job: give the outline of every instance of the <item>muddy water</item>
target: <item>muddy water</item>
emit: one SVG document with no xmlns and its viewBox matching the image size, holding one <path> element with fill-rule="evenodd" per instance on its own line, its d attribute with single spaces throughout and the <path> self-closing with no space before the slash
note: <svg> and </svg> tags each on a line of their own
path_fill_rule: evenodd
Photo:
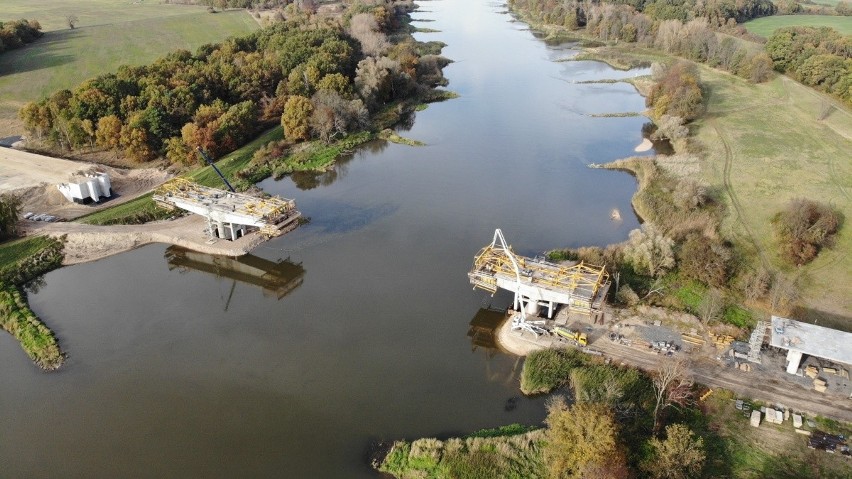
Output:
<svg viewBox="0 0 852 479">
<path fill-rule="evenodd" d="M 640 111 L 644 102 L 628 84 L 576 82 L 637 74 L 617 72 L 598 62 L 560 62 L 575 53 L 570 45 L 547 45 L 507 14 L 499 3 L 444 0 L 424 3 L 420 26 L 441 30 L 418 38 L 447 42 L 444 54 L 456 61 L 444 71 L 461 98 L 432 106 L 417 114 L 405 135 L 428 144 L 420 148 L 375 142 L 327 174 L 263 182 L 266 191 L 294 198 L 311 223 L 254 251 L 257 257 L 238 263 L 178 254 L 158 244 L 90 264 L 65 268 L 47 275 L 41 289 L 30 296 L 32 307 L 55 330 L 70 358 L 61 372 L 38 373 L 7 334 L 0 336 L 0 477 L 375 477 L 364 462 L 367 446 L 376 439 L 460 434 L 514 422 L 536 424 L 545 416 L 542 399 L 507 400 L 519 395 L 517 383 L 520 362 L 468 337 L 469 324 L 483 305 L 506 306 L 507 296 L 491 298 L 470 289 L 465 275 L 474 255 L 500 226 L 517 251 L 531 255 L 553 247 L 620 242 L 637 223 L 629 208 L 635 180 L 623 173 L 589 169 L 585 166 L 630 155 L 642 139 L 643 118 L 596 118 L 591 114 Z M 622 222 L 610 220 L 611 209 L 621 210 Z"/>
</svg>

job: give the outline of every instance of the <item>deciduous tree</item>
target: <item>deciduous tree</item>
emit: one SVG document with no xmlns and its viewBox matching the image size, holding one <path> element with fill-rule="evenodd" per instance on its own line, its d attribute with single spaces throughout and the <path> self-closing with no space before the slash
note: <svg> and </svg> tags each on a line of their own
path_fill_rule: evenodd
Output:
<svg viewBox="0 0 852 479">
<path fill-rule="evenodd" d="M 602 469 L 617 471 L 624 469 L 624 455 L 619 443 L 617 427 L 611 410 L 603 404 L 583 403 L 568 406 L 562 397 L 557 396 L 548 406 L 546 441 L 543 451 L 550 477 L 557 478 L 582 478 Z"/>
<path fill-rule="evenodd" d="M 642 469 L 653 479 L 687 479 L 699 476 L 706 457 L 703 438 L 697 437 L 687 426 L 680 424 L 674 424 L 666 427 L 666 440 L 653 438 L 648 442 L 652 453 L 650 458 L 642 464 Z"/>
<path fill-rule="evenodd" d="M 653 277 L 660 277 L 669 269 L 675 265 L 675 259 L 673 249 L 673 241 L 665 236 L 656 226 L 650 223 L 644 223 L 640 229 L 632 230 L 629 234 L 629 239 L 625 248 L 625 257 L 634 267 L 638 271 Z"/>
<path fill-rule="evenodd" d="M 5 239 L 13 236 L 16 232 L 16 224 L 18 220 L 20 203 L 19 198 L 10 194 L 2 194 L 0 197 L 0 239 Z"/>
<path fill-rule="evenodd" d="M 310 126 L 309 122 L 313 111 L 313 106 L 310 99 L 301 96 L 295 95 L 288 98 L 281 118 L 281 122 L 284 129 L 285 137 L 291 141 L 306 140 L 310 138 Z"/>
<path fill-rule="evenodd" d="M 652 384 L 655 396 L 654 421 L 654 432 L 658 429 L 660 415 L 664 409 L 672 405 L 685 405 L 691 400 L 692 394 L 691 390 L 692 382 L 688 375 L 686 358 L 681 357 L 665 358 L 660 364 L 658 368 L 652 375 Z"/>
</svg>

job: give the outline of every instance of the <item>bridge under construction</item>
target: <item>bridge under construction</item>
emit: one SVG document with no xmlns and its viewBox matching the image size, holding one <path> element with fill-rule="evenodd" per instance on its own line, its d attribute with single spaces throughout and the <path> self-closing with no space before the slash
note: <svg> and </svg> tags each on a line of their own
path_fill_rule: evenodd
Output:
<svg viewBox="0 0 852 479">
<path fill-rule="evenodd" d="M 552 318 L 557 305 L 566 305 L 570 311 L 586 314 L 591 314 L 601 309 L 610 286 L 609 277 L 604 268 L 580 262 L 570 265 L 560 265 L 547 261 L 543 258 L 529 258 L 515 254 L 506 242 L 501 230 L 497 228 L 491 243 L 485 247 L 475 256 L 473 268 L 468 274 L 469 279 L 474 288 L 478 288 L 489 292 L 493 295 L 499 288 L 514 292 L 514 309 L 521 311 L 515 320 L 514 329 L 531 329 L 525 317 L 527 313 L 535 314 L 541 307 L 547 308 L 547 317 Z"/>
<path fill-rule="evenodd" d="M 200 185 L 182 178 L 175 178 L 165 183 L 154 191 L 153 198 L 160 206 L 171 209 L 178 208 L 205 217 L 207 221 L 207 230 L 210 237 L 231 240 L 235 240 L 254 231 L 269 236 L 277 236 L 288 226 L 294 224 L 301 215 L 296 209 L 295 200 L 274 197 L 260 198 L 248 195 Z"/>
</svg>

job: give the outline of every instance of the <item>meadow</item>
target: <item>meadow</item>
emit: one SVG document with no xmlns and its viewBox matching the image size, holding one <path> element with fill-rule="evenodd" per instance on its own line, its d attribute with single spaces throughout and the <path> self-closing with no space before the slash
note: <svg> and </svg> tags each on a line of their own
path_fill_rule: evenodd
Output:
<svg viewBox="0 0 852 479">
<path fill-rule="evenodd" d="M 765 37 L 769 36 L 777 29 L 789 26 L 828 26 L 833 28 L 843 34 L 847 35 L 852 34 L 852 17 L 846 16 L 808 15 L 778 15 L 760 18 L 745 23 L 744 25 L 749 32 Z"/>
<path fill-rule="evenodd" d="M 848 330 L 852 325 L 847 315 L 852 309 L 852 300 L 848 293 L 852 287 L 852 233 L 847 222 L 852 216 L 852 165 L 848 160 L 852 145 L 852 113 L 838 101 L 780 75 L 767 83 L 755 85 L 727 73 L 701 67 L 701 81 L 707 97 L 707 114 L 695 123 L 693 130 L 702 147 L 701 175 L 720 193 L 728 211 L 722 227 L 725 236 L 734 240 L 755 260 L 759 261 L 795 280 L 806 310 L 798 312 L 806 320 L 819 320 L 819 324 Z M 847 220 L 833 247 L 822 251 L 815 261 L 798 269 L 786 264 L 779 258 L 771 219 L 792 199 L 801 197 L 822 201 L 840 210 Z"/>
<path fill-rule="evenodd" d="M 193 51 L 203 44 L 220 42 L 228 37 L 245 35 L 261 27 L 246 10 L 230 11 L 211 14 L 204 7 L 147 3 L 131 4 L 125 0 L 82 0 L 69 7 L 66 2 L 47 1 L 6 0 L 0 16 L 0 20 L 35 19 L 41 23 L 45 35 L 34 43 L 23 48 L 5 53 L 0 64 L 0 137 L 23 133 L 22 123 L 17 119 L 17 111 L 27 102 L 43 98 L 60 89 L 71 89 L 81 82 L 96 75 L 114 71 L 121 65 L 140 65 L 148 63 L 174 50 L 183 49 Z M 66 18 L 71 13 L 78 17 L 77 28 L 69 29 Z"/>
</svg>

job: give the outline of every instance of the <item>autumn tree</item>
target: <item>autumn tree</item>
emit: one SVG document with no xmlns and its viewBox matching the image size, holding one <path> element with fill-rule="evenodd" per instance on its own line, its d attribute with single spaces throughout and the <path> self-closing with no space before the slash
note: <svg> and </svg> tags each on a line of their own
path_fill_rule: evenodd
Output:
<svg viewBox="0 0 852 479">
<path fill-rule="evenodd" d="M 640 229 L 632 230 L 629 234 L 629 239 L 624 249 L 625 259 L 632 264 L 636 271 L 652 277 L 659 277 L 676 264 L 673 249 L 674 241 L 668 238 L 652 223 L 644 223 Z"/>
<path fill-rule="evenodd" d="M 19 198 L 10 194 L 2 194 L 0 197 L 0 239 L 6 239 L 13 236 L 16 232 L 16 224 L 18 220 L 20 203 Z"/>
<path fill-rule="evenodd" d="M 619 444 L 618 431 L 612 411 L 605 405 L 594 403 L 580 403 L 569 406 L 562 396 L 556 396 L 548 405 L 548 415 L 545 421 L 547 426 L 546 437 L 543 453 L 550 477 L 558 478 L 609 477 L 626 477 L 621 475 L 619 471 L 626 471 L 625 458 L 623 451 Z M 602 475 L 593 475 L 603 470 L 610 471 Z"/>
<path fill-rule="evenodd" d="M 95 136 L 97 145 L 109 149 L 117 149 L 120 143 L 122 124 L 121 120 L 116 115 L 110 115 L 101 118 L 98 120 L 96 132 Z"/>
<path fill-rule="evenodd" d="M 809 199 L 798 198 L 790 201 L 784 210 L 772 218 L 781 253 L 783 258 L 794 265 L 805 265 L 814 259 L 821 249 L 831 244 L 842 223 L 842 217 L 840 213 L 829 205 Z"/>
<path fill-rule="evenodd" d="M 694 233 L 689 235 L 677 254 L 679 270 L 686 277 L 697 280 L 710 286 L 721 287 L 727 283 L 732 255 L 730 249 L 719 241 L 715 241 L 699 233 Z"/>
<path fill-rule="evenodd" d="M 149 143 L 149 136 L 141 118 L 141 114 L 134 117 L 127 120 L 129 121 L 123 125 L 119 137 L 119 145 L 123 150 L 125 155 L 132 160 L 139 163 L 151 160 L 155 156 Z"/>
<path fill-rule="evenodd" d="M 348 31 L 352 37 L 359 41 L 362 51 L 365 55 L 377 57 L 383 55 L 388 49 L 390 45 L 385 34 L 382 32 L 375 16 L 369 13 L 360 13 L 352 17 Z"/>
<path fill-rule="evenodd" d="M 641 466 L 651 479 L 686 479 L 700 476 L 706 457 L 703 438 L 697 437 L 687 426 L 680 424 L 674 424 L 666 427 L 666 440 L 652 438 L 649 442 L 649 447 L 652 452 L 650 457 Z"/>
<path fill-rule="evenodd" d="M 310 119 L 313 112 L 313 106 L 310 99 L 301 96 L 295 95 L 288 98 L 281 119 L 281 123 L 284 129 L 285 138 L 292 141 L 306 140 L 310 138 Z"/>
<path fill-rule="evenodd" d="M 691 399 L 692 395 L 691 388 L 693 383 L 687 374 L 687 359 L 682 357 L 673 357 L 662 360 L 657 370 L 652 373 L 652 384 L 655 400 L 653 431 L 658 431 L 659 417 L 663 410 L 673 405 L 686 405 Z"/>
</svg>

